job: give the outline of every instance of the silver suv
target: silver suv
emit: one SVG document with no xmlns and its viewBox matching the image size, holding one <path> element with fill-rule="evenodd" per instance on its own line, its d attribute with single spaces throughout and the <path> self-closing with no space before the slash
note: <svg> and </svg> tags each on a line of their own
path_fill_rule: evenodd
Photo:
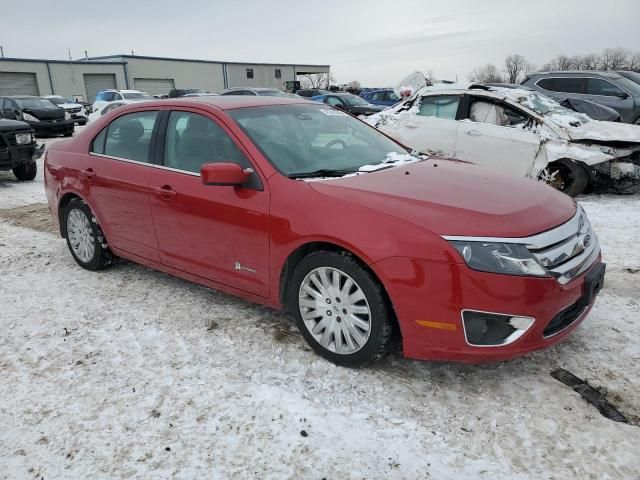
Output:
<svg viewBox="0 0 640 480">
<path fill-rule="evenodd" d="M 620 113 L 623 122 L 640 125 L 640 84 L 615 72 L 585 71 L 559 71 L 555 72 L 541 72 L 529 75 L 523 84 L 559 101 L 567 99 L 586 99 L 612 108 Z"/>
</svg>

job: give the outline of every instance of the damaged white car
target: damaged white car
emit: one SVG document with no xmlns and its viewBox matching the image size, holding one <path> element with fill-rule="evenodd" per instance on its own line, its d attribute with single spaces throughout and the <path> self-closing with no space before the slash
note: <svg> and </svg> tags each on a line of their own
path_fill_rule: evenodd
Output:
<svg viewBox="0 0 640 480">
<path fill-rule="evenodd" d="M 541 180 L 572 196 L 580 195 L 589 185 L 603 178 L 608 182 L 640 182 L 640 126 L 592 120 L 587 116 L 565 108 L 553 100 L 534 91 L 474 85 L 435 85 L 420 89 L 405 101 L 380 113 L 368 117 L 366 121 L 407 146 L 420 152 L 450 157 L 498 169 L 512 174 Z"/>
</svg>

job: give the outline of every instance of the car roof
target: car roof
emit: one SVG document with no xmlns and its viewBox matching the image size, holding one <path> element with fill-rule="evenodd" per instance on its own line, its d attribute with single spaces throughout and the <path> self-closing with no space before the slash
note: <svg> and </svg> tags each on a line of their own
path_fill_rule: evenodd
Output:
<svg viewBox="0 0 640 480">
<path fill-rule="evenodd" d="M 183 97 L 164 99 L 150 100 L 142 102 L 131 103 L 128 108 L 136 108 L 141 106 L 164 107 L 170 106 L 171 107 L 188 107 L 197 104 L 202 104 L 211 106 L 221 110 L 229 110 L 238 108 L 242 108 L 277 105 L 300 104 L 308 104 L 317 106 L 319 103 L 306 100 L 302 98 L 284 97 L 246 96 L 219 96 L 191 97 Z"/>
<path fill-rule="evenodd" d="M 585 70 L 558 70 L 552 71 L 537 72 L 530 75 L 529 78 L 536 76 L 559 75 L 570 75 L 593 76 L 597 76 L 613 78 L 620 78 L 620 74 L 614 71 L 607 71 Z"/>
<path fill-rule="evenodd" d="M 4 98 L 23 99 L 36 98 L 43 98 L 39 96 L 29 95 L 8 95 L 9 96 L 4 96 Z"/>
</svg>

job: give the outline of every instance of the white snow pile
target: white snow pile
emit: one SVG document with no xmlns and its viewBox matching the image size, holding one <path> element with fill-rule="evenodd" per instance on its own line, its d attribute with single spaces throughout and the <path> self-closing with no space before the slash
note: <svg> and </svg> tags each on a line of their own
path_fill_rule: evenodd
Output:
<svg viewBox="0 0 640 480">
<path fill-rule="evenodd" d="M 407 153 L 389 152 L 381 163 L 361 166 L 359 169 L 360 172 L 371 172 L 391 166 L 402 166 L 424 160 L 428 156 L 420 156 L 413 154 Z"/>
</svg>

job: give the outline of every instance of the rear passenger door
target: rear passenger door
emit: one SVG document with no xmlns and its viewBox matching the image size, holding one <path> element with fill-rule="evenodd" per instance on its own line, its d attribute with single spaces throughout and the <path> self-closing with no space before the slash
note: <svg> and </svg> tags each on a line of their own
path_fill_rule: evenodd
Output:
<svg viewBox="0 0 640 480">
<path fill-rule="evenodd" d="M 171 111 L 166 126 L 166 134 L 159 155 L 163 164 L 154 169 L 151 179 L 151 207 L 163 264 L 266 298 L 269 293 L 269 196 L 256 170 L 245 187 L 204 185 L 200 177 L 200 167 L 206 163 L 235 163 L 244 168 L 254 168 L 246 154 L 223 124 L 197 110 Z"/>
<path fill-rule="evenodd" d="M 88 198 L 95 212 L 102 222 L 103 228 L 111 246 L 137 256 L 159 262 L 159 256 L 154 227 L 151 217 L 148 185 L 152 169 L 153 150 L 151 141 L 157 129 L 159 112 L 154 110 L 129 113 L 116 118 L 95 137 L 90 148 L 90 160 L 80 174 L 83 178 L 88 190 Z"/>
<path fill-rule="evenodd" d="M 404 115 L 400 118 L 396 127 L 391 127 L 388 133 L 396 138 L 402 143 L 423 153 L 431 153 L 450 157 L 454 155 L 458 131 L 458 122 L 456 118 L 460 102 L 461 95 L 433 95 L 421 97 L 419 101 L 411 110 L 416 110 L 413 114 Z M 388 132 L 386 126 L 381 126 L 382 131 Z"/>
</svg>

